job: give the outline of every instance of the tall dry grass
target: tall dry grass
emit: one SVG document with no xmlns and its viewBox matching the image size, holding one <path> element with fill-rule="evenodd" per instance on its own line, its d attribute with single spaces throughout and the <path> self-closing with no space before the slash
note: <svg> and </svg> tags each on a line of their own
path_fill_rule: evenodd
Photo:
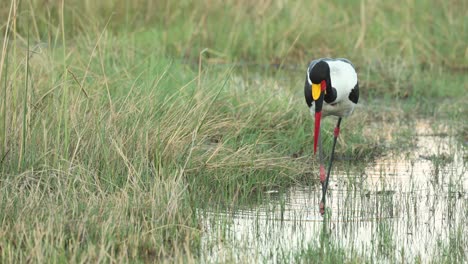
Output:
<svg viewBox="0 0 468 264">
<path fill-rule="evenodd" d="M 407 1 L 403 3 L 300 1 L 293 2 L 263 1 L 254 3 L 249 1 L 66 1 L 13 0 L 0 2 L 0 28 L 3 36 L 0 60 L 0 223 L 0 254 L 2 262 L 171 261 L 196 259 L 199 237 L 202 231 L 194 209 L 208 205 L 232 204 L 267 189 L 313 181 L 313 164 L 310 160 L 310 120 L 302 98 L 303 67 L 312 57 L 345 56 L 356 62 L 360 72 L 368 96 L 387 94 L 404 96 L 458 93 L 464 86 L 464 77 L 458 73 L 466 67 L 465 25 L 462 7 L 466 2 Z M 364 157 L 373 155 L 376 138 L 344 132 L 340 150 Z M 372 113 L 351 118 L 346 124 L 348 131 L 359 131 L 372 120 Z M 448 79 L 454 84 L 442 90 L 425 86 L 435 76 L 441 77 L 436 84 L 441 84 Z M 262 65 L 258 68 L 236 67 L 230 64 Z M 431 14 L 423 11 L 436 4 L 440 7 Z"/>
</svg>

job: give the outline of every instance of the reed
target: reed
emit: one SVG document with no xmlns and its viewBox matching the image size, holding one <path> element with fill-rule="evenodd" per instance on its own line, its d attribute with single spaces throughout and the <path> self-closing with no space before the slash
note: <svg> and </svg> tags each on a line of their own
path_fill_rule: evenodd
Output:
<svg viewBox="0 0 468 264">
<path fill-rule="evenodd" d="M 338 154 L 364 164 L 389 151 L 401 151 L 414 133 L 403 125 L 412 115 L 450 117 L 453 124 L 461 124 L 466 114 L 466 58 L 465 1 L 399 1 L 395 3 L 360 1 L 298 1 L 291 3 L 272 1 L 163 1 L 123 0 L 81 1 L 12 0 L 0 2 L 0 26 L 2 34 L 0 62 L 0 172 L 0 262 L 187 262 L 200 260 L 202 229 L 199 211 L 209 208 L 227 209 L 262 201 L 266 190 L 316 184 L 316 165 L 312 158 L 311 129 L 313 125 L 302 95 L 305 66 L 313 57 L 349 57 L 358 66 L 364 99 L 354 115 L 345 121 L 337 150 Z M 351 258 L 359 261 L 362 256 L 332 244 L 325 255 L 330 262 Z M 450 244 L 441 249 L 458 252 L 455 260 L 464 259 L 460 250 L 464 228 L 451 231 Z M 285 252 L 285 256 L 315 260 L 316 245 L 311 243 L 298 252 Z M 383 224 L 378 237 L 389 248 L 382 251 L 392 255 L 399 250 L 387 236 L 391 230 Z M 324 121 L 325 148 L 331 144 L 332 120 Z M 375 126 L 375 120 L 387 122 L 386 133 L 377 133 L 383 129 Z M 392 141 L 384 136 L 393 133 Z M 463 128 L 456 132 L 463 137 Z"/>
</svg>

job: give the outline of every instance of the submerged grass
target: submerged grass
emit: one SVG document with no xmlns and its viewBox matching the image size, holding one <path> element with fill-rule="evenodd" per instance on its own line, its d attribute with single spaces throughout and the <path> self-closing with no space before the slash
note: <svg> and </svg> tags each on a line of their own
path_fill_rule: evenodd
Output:
<svg viewBox="0 0 468 264">
<path fill-rule="evenodd" d="M 304 65 L 312 58 L 330 56 L 349 57 L 359 70 L 363 94 L 362 105 L 352 117 L 346 119 L 337 152 L 358 161 L 368 160 L 382 153 L 386 138 L 369 129 L 375 118 L 392 124 L 406 121 L 415 113 L 453 118 L 456 124 L 466 115 L 464 91 L 466 87 L 466 32 L 463 9 L 465 2 L 407 1 L 403 4 L 355 2 L 298 1 L 294 3 L 234 1 L 112 1 L 11 1 L 0 2 L 0 28 L 3 33 L 0 66 L 0 172 L 0 262 L 98 261 L 184 261 L 197 259 L 201 231 L 195 208 L 202 208 L 210 204 L 232 205 L 262 194 L 265 190 L 315 182 L 315 163 L 310 160 L 312 123 L 302 97 Z M 331 145 L 331 130 L 334 120 L 325 120 L 326 146 Z M 431 14 L 420 11 L 431 7 L 436 3 L 441 6 Z M 458 250 L 456 244 L 446 250 Z M 338 254 L 329 260 L 340 260 Z"/>
</svg>

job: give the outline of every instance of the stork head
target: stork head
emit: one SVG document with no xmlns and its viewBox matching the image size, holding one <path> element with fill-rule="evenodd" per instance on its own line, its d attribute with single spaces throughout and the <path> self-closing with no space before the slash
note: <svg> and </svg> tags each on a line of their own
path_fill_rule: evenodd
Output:
<svg viewBox="0 0 468 264">
<path fill-rule="evenodd" d="M 318 61 L 312 68 L 308 69 L 308 81 L 310 85 L 312 101 L 314 102 L 315 110 L 315 116 L 314 139 L 314 154 L 316 153 L 318 138 L 319 138 L 321 119 L 322 109 L 325 93 L 326 95 L 327 82 L 330 82 L 330 69 L 328 64 L 324 61 Z"/>
</svg>

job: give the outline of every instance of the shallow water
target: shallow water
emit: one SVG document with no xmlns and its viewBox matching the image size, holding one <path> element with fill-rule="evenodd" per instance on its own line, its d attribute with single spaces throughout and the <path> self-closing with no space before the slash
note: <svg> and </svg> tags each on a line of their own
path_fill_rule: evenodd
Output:
<svg viewBox="0 0 468 264">
<path fill-rule="evenodd" d="M 327 199 L 327 207 L 330 214 L 329 222 L 325 223 L 318 209 L 321 193 L 321 186 L 294 187 L 282 193 L 272 190 L 259 206 L 224 213 L 204 211 L 201 215 L 205 230 L 202 240 L 202 259 L 209 262 L 240 261 L 275 262 L 289 260 L 297 253 L 311 245 L 320 246 L 320 235 L 324 232 L 328 234 L 331 242 L 340 247 L 371 259 L 382 261 L 396 261 L 421 259 L 423 261 L 431 259 L 437 254 L 437 248 L 448 245 L 450 235 L 466 230 L 468 179 L 464 158 L 464 147 L 452 137 L 434 134 L 427 122 L 420 121 L 416 125 L 417 133 L 415 148 L 403 153 L 384 156 L 362 168 L 350 166 L 333 167 Z M 463 238 L 460 247 L 468 248 L 467 239 Z"/>
</svg>

